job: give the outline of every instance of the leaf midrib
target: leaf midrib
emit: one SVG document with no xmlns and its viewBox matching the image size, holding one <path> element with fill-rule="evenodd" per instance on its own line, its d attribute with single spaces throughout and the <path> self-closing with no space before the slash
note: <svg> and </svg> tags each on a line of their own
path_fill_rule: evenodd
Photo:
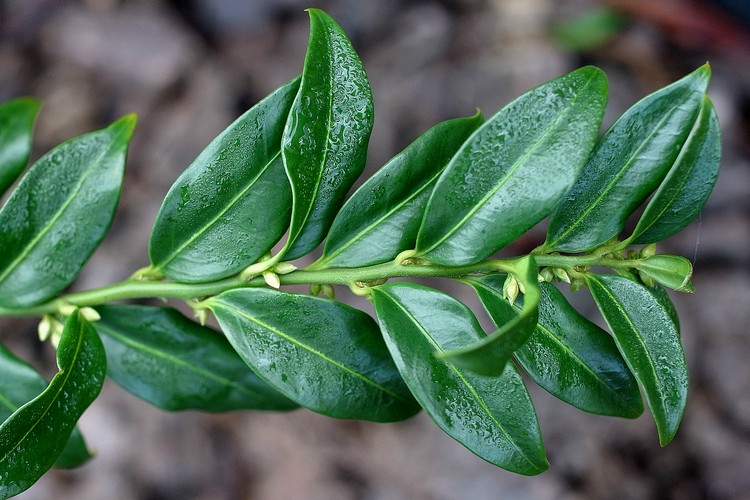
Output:
<svg viewBox="0 0 750 500">
<path fill-rule="evenodd" d="M 236 307 L 231 305 L 224 301 L 217 301 L 217 305 L 235 314 L 252 322 L 289 342 L 329 363 L 339 369 L 353 376 L 362 380 L 367 384 L 372 386 L 396 399 L 406 403 L 408 401 L 394 392 L 362 374 L 355 371 L 340 362 L 329 357 L 312 347 L 297 340 L 274 327 L 263 322 L 259 319 L 244 312 Z"/>
<path fill-rule="evenodd" d="M 547 336 L 558 345 L 579 365 L 604 387 L 625 407 L 629 406 L 625 400 L 621 397 L 619 393 L 610 386 L 587 364 L 583 360 L 575 351 L 564 343 L 545 325 L 538 321 L 536 326 L 548 335 Z M 500 297 L 495 289 L 487 285 L 480 280 L 476 280 L 474 286 L 480 286 L 484 288 L 489 292 L 497 297 Z M 514 304 L 513 309 L 520 315 L 521 310 Z"/>
<path fill-rule="evenodd" d="M 60 394 L 66 386 L 68 380 L 73 373 L 73 369 L 78 360 L 85 333 L 85 323 L 79 320 L 79 330 L 75 349 L 71 361 L 67 370 L 61 367 L 57 375 L 62 375 L 62 382 L 58 383 L 58 388 L 51 399 L 49 399 L 49 403 L 44 409 L 38 419 L 31 425 L 27 431 L 16 444 L 12 446 L 2 459 L 0 459 L 0 463 L 5 462 L 26 439 L 47 415 L 55 402 L 57 401 Z M 46 393 L 46 390 L 36 398 L 31 402 L 35 401 Z M 52 383 L 58 377 L 56 376 Z"/>
<path fill-rule="evenodd" d="M 285 253 L 293 247 L 306 226 L 315 204 L 323 177 L 328 156 L 331 131 L 331 125 L 333 121 L 333 88 L 334 84 L 333 79 L 333 52 L 330 37 L 331 35 L 327 27 L 323 25 L 326 36 L 326 44 L 330 57 L 328 57 L 328 68 L 329 100 L 328 113 L 326 119 L 326 132 L 324 144 L 323 158 L 321 160 L 314 192 L 311 197 L 301 223 L 298 228 L 294 228 L 297 218 L 293 217 L 290 225 L 289 238 L 280 254 Z M 292 192 L 293 196 L 293 208 L 296 203 L 297 186 L 293 186 Z M 305 78 L 304 73 L 300 84 L 299 95 L 302 95 L 302 91 Z"/>
<path fill-rule="evenodd" d="M 553 241 L 545 246 L 552 248 L 558 244 L 583 222 L 591 211 L 597 208 L 602 199 L 608 194 L 624 175 L 628 172 L 630 167 L 644 148 L 649 144 L 662 126 L 679 108 L 683 103 L 689 100 L 690 95 L 687 95 L 679 104 L 672 107 L 669 113 L 662 118 L 654 127 L 651 133 L 645 138 L 623 166 L 594 200 L 581 214 L 572 224 L 568 225 L 566 230 L 562 233 Z"/>
<path fill-rule="evenodd" d="M 53 215 L 49 221 L 43 228 L 26 246 L 21 252 L 0 275 L 0 284 L 6 280 L 6 279 L 34 249 L 37 245 L 52 228 L 57 221 L 61 218 L 68 207 L 73 201 L 80 191 L 88 178 L 96 169 L 99 163 L 113 148 L 117 143 L 120 134 L 117 134 L 106 148 L 100 152 L 95 161 L 91 162 L 91 166 L 87 169 L 76 184 L 75 188 L 60 207 Z M 8 206 L 7 203 L 3 209 Z"/>
<path fill-rule="evenodd" d="M 688 183 L 689 179 L 689 175 L 683 175 L 678 178 L 678 181 L 675 186 L 674 193 L 663 205 L 662 209 L 653 215 L 651 222 L 642 228 L 637 225 L 633 235 L 628 240 L 634 240 L 644 234 L 652 228 L 674 203 L 679 196 L 682 187 Z M 673 164 L 672 168 L 682 160 L 683 156 L 691 144 L 692 140 L 696 140 L 697 134 L 702 130 L 700 122 L 701 117 L 699 112 L 696 122 L 684 144 L 678 157 Z M 695 169 L 695 165 L 690 170 L 690 175 Z M 706 133 L 710 127 L 710 122 L 706 127 Z M 657 200 L 658 192 L 653 197 Z M 648 205 L 644 214 L 647 215 Z M 700 110 L 703 111 L 703 105 Z"/>
<path fill-rule="evenodd" d="M 620 314 L 634 334 L 634 336 L 645 354 L 641 359 L 645 358 L 650 368 L 650 372 L 653 376 L 655 383 L 654 385 L 659 397 L 658 403 L 664 413 L 663 416 L 667 419 L 668 409 L 665 403 L 666 399 L 657 371 L 650 352 L 634 323 L 627 312 L 621 307 L 618 300 L 605 285 L 597 278 L 592 278 L 592 282 L 596 283 Z M 633 371 L 636 378 L 640 378 L 638 375 L 642 370 L 635 369 Z M 617 341 L 617 336 L 615 333 L 614 337 Z M 668 420 L 666 425 L 670 426 Z M 626 363 L 630 364 L 626 358 Z M 647 398 L 650 402 L 652 398 Z M 648 395 L 648 391 L 645 393 Z"/>
<path fill-rule="evenodd" d="M 192 234 L 187 240 L 164 259 L 160 264 L 156 265 L 154 269 L 158 271 L 165 268 L 189 246 L 199 238 L 207 231 L 222 217 L 240 201 L 246 194 L 258 181 L 271 166 L 276 159 L 281 155 L 280 149 L 274 155 L 258 172 L 240 192 L 236 194 L 224 208 L 215 215 L 197 231 Z"/>
<path fill-rule="evenodd" d="M 417 190 L 372 223 L 367 226 L 334 252 L 328 255 L 326 259 L 321 262 L 326 264 L 329 263 L 346 250 L 359 241 L 368 233 L 370 233 L 395 213 L 404 208 L 408 203 L 412 201 L 424 192 L 442 173 L 445 169 L 445 165 Z"/>
<path fill-rule="evenodd" d="M 567 116 L 575 106 L 575 104 L 580 96 L 590 85 L 594 78 L 592 74 L 570 103 L 558 116 L 552 125 L 547 128 L 527 151 L 516 160 L 502 180 L 480 200 L 474 206 L 462 219 L 441 238 L 427 249 L 420 251 L 424 256 L 432 251 L 451 237 L 471 218 L 484 206 L 486 202 L 496 194 L 508 181 L 511 177 L 522 165 L 525 160 L 530 157 L 557 126 L 563 118 Z M 492 123 L 492 120 L 486 123 Z"/>
<path fill-rule="evenodd" d="M 489 409 L 483 399 L 455 365 L 448 361 L 443 361 L 456 375 L 464 385 L 468 388 L 470 393 L 479 404 L 481 408 L 502 433 L 505 438 L 521 456 L 525 460 L 536 470 L 537 466 L 518 445 L 510 436 L 503 425 L 498 421 Z M 413 314 L 408 310 L 398 301 L 391 297 L 387 292 L 382 292 L 386 297 L 412 321 L 422 335 L 434 348 L 437 353 L 441 354 L 445 352 L 440 346 L 429 334 L 422 326 Z"/>
<path fill-rule="evenodd" d="M 232 388 L 247 395 L 261 399 L 266 399 L 260 395 L 228 379 L 221 377 L 210 372 L 188 363 L 177 357 L 158 350 L 120 334 L 115 330 L 99 322 L 98 327 L 106 331 L 107 334 L 119 340 L 123 343 L 159 358 L 166 360 L 178 366 L 183 367 L 210 380 L 215 381 Z"/>
</svg>

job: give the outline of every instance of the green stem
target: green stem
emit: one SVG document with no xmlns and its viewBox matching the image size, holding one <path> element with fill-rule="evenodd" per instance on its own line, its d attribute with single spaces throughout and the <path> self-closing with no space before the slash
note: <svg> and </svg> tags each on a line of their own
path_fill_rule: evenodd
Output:
<svg viewBox="0 0 750 500">
<path fill-rule="evenodd" d="M 147 298 L 170 298 L 186 300 L 212 296 L 233 288 L 267 286 L 262 276 L 246 281 L 240 275 L 221 280 L 207 283 L 181 283 L 130 279 L 100 288 L 63 295 L 41 304 L 24 308 L 0 308 L 0 316 L 39 316 L 58 313 L 63 306 L 72 305 L 80 307 L 101 305 L 112 301 Z M 358 282 L 368 282 L 399 277 L 426 277 L 453 278 L 474 274 L 484 274 L 500 271 L 513 271 L 513 263 L 519 258 L 488 260 L 469 265 L 457 266 L 444 266 L 428 263 L 411 263 L 407 260 L 402 264 L 400 260 L 361 268 L 343 268 L 312 270 L 297 270 L 279 277 L 281 285 L 348 285 Z M 595 256 L 534 255 L 539 267 L 551 266 L 567 268 L 596 265 L 618 268 L 635 267 L 637 261 L 609 259 Z"/>
</svg>

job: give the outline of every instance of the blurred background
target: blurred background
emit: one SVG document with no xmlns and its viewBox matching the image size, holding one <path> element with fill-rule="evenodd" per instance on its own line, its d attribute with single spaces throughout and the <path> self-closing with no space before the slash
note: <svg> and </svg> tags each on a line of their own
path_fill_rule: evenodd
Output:
<svg viewBox="0 0 750 500">
<path fill-rule="evenodd" d="M 308 34 L 307 6 L 325 8 L 347 31 L 365 64 L 374 92 L 376 116 L 368 163 L 370 173 L 438 120 L 472 114 L 478 106 L 488 117 L 523 91 L 585 64 L 596 64 L 608 73 L 611 91 L 605 125 L 642 97 L 710 61 L 714 72 L 709 95 L 714 100 L 723 129 L 723 167 L 714 193 L 700 220 L 661 246 L 661 250 L 681 254 L 695 261 L 695 296 L 673 296 L 680 314 L 692 389 L 682 426 L 672 444 L 661 450 L 650 415 L 632 421 L 587 415 L 567 406 L 530 384 L 551 464 L 550 470 L 535 478 L 517 476 L 487 464 L 447 437 L 423 415 L 395 425 L 331 420 L 303 410 L 290 413 L 171 414 L 155 409 L 109 382 L 80 423 L 95 458 L 79 470 L 50 472 L 20 498 L 29 499 L 505 499 L 600 498 L 665 499 L 750 499 L 750 155 L 750 4 L 745 0 L 418 0 L 274 0 L 1 0 L 0 5 L 0 102 L 21 95 L 36 96 L 44 105 L 36 127 L 34 159 L 64 139 L 104 126 L 123 114 L 136 112 L 140 119 L 130 148 L 123 197 L 112 231 L 76 283 L 75 289 L 96 287 L 126 278 L 134 269 L 147 264 L 146 249 L 152 221 L 169 186 L 204 146 L 239 114 L 301 70 Z M 50 376 L 54 370 L 54 352 L 37 341 L 35 320 L 0 320 L 0 341 Z"/>
</svg>

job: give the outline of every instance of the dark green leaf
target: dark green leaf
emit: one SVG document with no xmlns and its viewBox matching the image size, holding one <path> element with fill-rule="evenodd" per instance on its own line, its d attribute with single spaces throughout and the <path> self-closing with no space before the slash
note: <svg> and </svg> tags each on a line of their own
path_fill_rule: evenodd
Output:
<svg viewBox="0 0 750 500">
<path fill-rule="evenodd" d="M 499 377 L 489 377 L 466 371 L 444 360 L 438 358 L 433 354 L 475 343 L 484 335 L 474 316 L 464 305 L 439 291 L 411 283 L 393 283 L 373 288 L 372 295 L 379 320 L 389 349 L 403 378 L 420 404 L 439 427 L 474 453 L 489 462 L 514 472 L 531 475 L 540 473 L 548 467 L 535 411 L 518 372 L 511 362 L 506 365 L 504 371 Z"/>
<path fill-rule="evenodd" d="M 4 421 L 19 408 L 39 395 L 47 386 L 45 379 L 31 366 L 14 355 L 0 344 L 0 422 Z M 91 457 L 82 435 L 76 428 L 60 456 L 54 464 L 57 467 L 71 468 L 79 466 L 86 462 Z"/>
<path fill-rule="evenodd" d="M 666 290 L 658 285 L 649 288 L 653 295 L 669 315 L 673 323 L 676 325 L 678 333 L 680 332 L 680 322 L 677 311 Z M 635 278 L 631 277 L 631 279 L 637 279 Z"/>
<path fill-rule="evenodd" d="M 261 377 L 292 400 L 314 411 L 334 417 L 382 421 L 402 420 L 415 414 L 419 408 L 401 379 L 389 355 L 376 323 L 365 313 L 340 303 L 314 297 L 290 294 L 268 289 L 244 288 L 229 291 L 207 301 L 232 345 L 249 366 Z"/>
<path fill-rule="evenodd" d="M 685 407 L 688 387 L 688 377 L 684 354 L 680 341 L 678 325 L 674 321 L 670 312 L 652 290 L 626 277 L 613 275 L 590 275 L 587 279 L 590 291 L 612 332 L 616 343 L 627 364 L 643 389 L 656 424 L 661 445 L 667 445 L 675 435 Z"/>
<path fill-rule="evenodd" d="M 606 102 L 607 86 L 605 75 L 597 68 L 585 67 L 531 90 L 501 110 L 476 131 L 457 153 L 439 179 L 428 203 L 424 219 L 417 238 L 417 252 L 432 261 L 446 265 L 468 264 L 484 259 L 518 238 L 551 212 L 576 179 L 596 140 Z"/>
<path fill-rule="evenodd" d="M 21 173 L 27 162 L 31 151 L 33 125 L 40 106 L 37 100 L 29 98 L 19 98 L 0 104 L 0 197 L 6 191 Z"/>
<path fill-rule="evenodd" d="M 475 129 L 484 122 L 482 116 L 478 114 L 471 118 L 462 118 L 446 121 L 430 129 L 392 159 L 354 193 L 336 217 L 326 240 L 323 258 L 315 265 L 322 266 L 354 267 L 371 265 L 392 260 L 402 251 L 413 248 L 426 204 L 437 179 L 457 150 Z"/>
<path fill-rule="evenodd" d="M 718 120 L 711 101 L 705 96 L 700 114 L 677 159 L 642 215 L 633 234 L 628 240 L 635 244 L 643 244 L 661 241 L 680 231 L 696 218 L 704 206 L 715 184 L 718 174 L 721 153 L 720 130 Z"/>
<path fill-rule="evenodd" d="M 188 282 L 211 281 L 235 274 L 268 252 L 288 228 L 291 203 L 291 192 L 281 157 L 281 139 L 288 113 L 299 86 L 298 77 L 268 96 L 240 117 L 209 144 L 171 187 L 156 218 L 150 241 L 149 252 L 154 270 L 179 281 Z"/>
<path fill-rule="evenodd" d="M 541 295 L 539 307 L 539 324 L 526 342 L 514 352 L 514 356 L 535 382 L 556 397 L 581 410 L 597 414 L 634 418 L 643 413 L 643 404 L 637 383 L 618 351 L 613 339 L 608 333 L 589 321 L 575 310 L 556 287 L 547 283 L 540 283 Z M 469 282 L 475 289 L 483 305 L 498 326 L 502 325 L 518 314 L 518 308 L 510 305 L 502 296 L 502 276 L 489 275 Z"/>
<path fill-rule="evenodd" d="M 660 284 L 677 291 L 692 293 L 696 290 L 691 282 L 692 270 L 692 264 L 684 257 L 673 255 L 661 254 L 642 259 L 639 259 L 636 263 L 636 269 L 650 277 Z"/>
<path fill-rule="evenodd" d="M 506 322 L 497 322 L 497 331 L 474 344 L 445 352 L 441 356 L 458 366 L 485 375 L 500 375 L 503 371 L 505 364 L 511 357 L 514 351 L 524 344 L 536 327 L 538 318 L 538 309 L 540 293 L 537 277 L 537 267 L 533 257 L 529 255 L 514 261 L 512 265 L 507 265 L 507 271 L 512 271 L 514 278 L 518 280 L 525 289 L 523 308 L 519 315 Z"/>
<path fill-rule="evenodd" d="M 94 324 L 102 339 L 108 356 L 108 375 L 116 382 L 135 395 L 160 408 L 172 411 L 190 409 L 217 412 L 241 409 L 289 410 L 298 406 L 271 388 L 254 374 L 220 333 L 194 323 L 174 309 L 132 305 L 97 307 L 102 319 Z"/>
<path fill-rule="evenodd" d="M 590 250 L 608 241 L 622 230 L 627 218 L 661 182 L 676 160 L 698 116 L 710 76 L 710 68 L 705 65 L 681 80 L 644 98 L 627 111 L 602 137 L 577 180 L 551 217 L 545 248 L 573 252 Z"/>
<path fill-rule="evenodd" d="M 76 311 L 66 321 L 57 352 L 58 372 L 44 391 L 34 399 L 14 412 L 0 427 L 0 498 L 7 498 L 28 489 L 53 465 L 69 441 L 78 419 L 99 394 L 106 374 L 106 358 L 101 342 L 92 326 Z"/>
<path fill-rule="evenodd" d="M 94 456 L 91 453 L 88 449 L 85 441 L 78 427 L 75 427 L 72 432 L 69 441 L 55 462 L 54 467 L 69 469 L 81 466 Z"/>
<path fill-rule="evenodd" d="M 56 147 L 36 162 L 22 180 L 0 212 L 0 302 L 0 306 L 9 308 L 27 306 L 46 300 L 70 284 L 75 278 L 105 235 L 112 221 L 120 193 L 127 147 L 135 122 L 135 117 L 130 114 L 104 129 L 79 136 Z"/>
<path fill-rule="evenodd" d="M 300 88 L 290 112 L 282 144 L 282 156 L 292 186 L 293 204 L 289 237 L 284 254 L 288 260 L 304 255 L 319 245 L 326 233 L 347 192 L 364 167 L 368 143 L 373 123 L 373 106 L 371 90 L 361 62 L 341 27 L 322 10 L 308 9 L 311 25 L 309 42 Z"/>
</svg>

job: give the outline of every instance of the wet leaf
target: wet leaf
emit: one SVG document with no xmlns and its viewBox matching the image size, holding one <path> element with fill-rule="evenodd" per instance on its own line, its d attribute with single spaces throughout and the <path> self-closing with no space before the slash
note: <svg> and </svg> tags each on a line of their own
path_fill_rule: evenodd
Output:
<svg viewBox="0 0 750 500">
<path fill-rule="evenodd" d="M 678 325 L 674 322 L 670 311 L 653 291 L 641 284 L 626 277 L 614 275 L 588 275 L 587 280 L 591 292 L 612 333 L 622 355 L 644 392 L 655 421 L 662 447 L 669 443 L 675 435 L 685 408 L 688 385 L 688 376 L 684 353 L 681 345 Z"/>
<path fill-rule="evenodd" d="M 683 229 L 698 216 L 705 205 L 716 182 L 720 164 L 721 149 L 720 130 L 718 119 L 710 100 L 706 96 L 699 115 L 677 159 L 646 208 L 629 240 L 635 244 L 642 244 L 662 241 Z"/>
<path fill-rule="evenodd" d="M 442 265 L 461 265 L 480 261 L 518 238 L 550 213 L 573 184 L 596 141 L 607 97 L 607 85 L 605 75 L 597 68 L 585 67 L 533 89 L 506 106 L 477 130 L 458 152 L 438 180 L 427 206 L 424 219 L 417 238 L 418 254 Z"/>
<path fill-rule="evenodd" d="M 479 342 L 457 349 L 451 349 L 440 355 L 457 366 L 485 375 L 500 375 L 503 371 L 505 364 L 511 357 L 514 351 L 524 344 L 537 326 L 540 293 L 537 277 L 537 267 L 533 257 L 529 255 L 513 262 L 506 270 L 513 272 L 513 276 L 522 284 L 525 290 L 523 306 L 519 314 L 507 321 L 497 323 L 498 329 L 490 335 L 482 338 Z M 483 296 L 484 288 L 480 287 L 476 289 L 485 307 L 492 307 L 485 300 L 491 301 L 495 298 L 494 294 L 489 297 Z M 491 275 L 481 279 L 497 280 L 500 275 Z M 473 286 L 473 280 L 467 280 Z M 501 301 L 505 302 L 501 293 Z"/>
<path fill-rule="evenodd" d="M 47 383 L 43 377 L 32 366 L 18 358 L 0 344 L 0 422 L 4 421 L 22 406 L 36 397 L 46 389 Z M 67 468 L 78 467 L 92 457 L 80 432 L 76 427 L 62 453 L 53 466 Z"/>
<path fill-rule="evenodd" d="M 373 106 L 371 90 L 362 64 L 343 30 L 330 16 L 318 9 L 308 9 L 310 17 L 310 38 L 299 91 L 292 106 L 284 133 L 282 152 L 285 167 L 292 186 L 293 204 L 288 240 L 282 255 L 290 260 L 306 254 L 322 241 L 349 189 L 364 168 L 368 143 L 373 124 Z"/>
<path fill-rule="evenodd" d="M 0 211 L 0 280 L 0 306 L 9 308 L 27 306 L 46 300 L 69 285 L 76 277 L 109 229 L 119 199 L 127 147 L 135 122 L 135 117 L 130 114 L 104 129 L 79 136 L 54 148 L 33 165 Z"/>
<path fill-rule="evenodd" d="M 332 417 L 369 420 L 380 422 L 402 420 L 415 414 L 419 408 L 401 379 L 389 355 L 376 323 L 365 313 L 338 302 L 266 289 L 244 288 L 225 292 L 207 302 L 230 342 L 245 361 L 257 374 L 280 392 L 304 407 Z"/>
<path fill-rule="evenodd" d="M 618 351 L 615 342 L 609 334 L 588 320 L 575 310 L 556 287 L 547 283 L 540 283 L 539 323 L 527 341 L 514 352 L 515 358 L 534 381 L 554 396 L 575 407 L 591 413 L 632 418 L 639 416 L 643 411 L 643 404 L 637 383 Z M 512 306 L 502 298 L 502 276 L 487 276 L 470 283 L 476 290 L 485 308 L 498 326 L 504 324 L 519 313 L 519 308 Z"/>
<path fill-rule="evenodd" d="M 476 128 L 484 122 L 482 116 L 478 114 L 473 117 L 449 120 L 434 126 L 393 158 L 361 186 L 345 204 L 336 217 L 327 237 L 322 259 L 317 263 L 317 267 L 355 267 L 371 265 L 392 260 L 402 251 L 413 248 L 426 204 L 437 179 L 458 149 Z"/>
<path fill-rule="evenodd" d="M 217 280 L 237 273 L 267 253 L 288 228 L 291 203 L 291 191 L 281 159 L 281 139 L 288 112 L 299 87 L 299 78 L 295 78 L 269 95 L 241 116 L 210 143 L 170 188 L 154 223 L 148 252 L 155 270 L 178 281 L 193 282 Z"/>
<path fill-rule="evenodd" d="M 66 321 L 57 353 L 57 359 L 59 370 L 48 386 L 40 395 L 14 412 L 0 427 L 0 498 L 7 498 L 28 489 L 55 463 L 69 441 L 78 419 L 99 394 L 106 374 L 106 359 L 103 347 L 94 329 L 80 313 L 74 312 Z"/>
<path fill-rule="evenodd" d="M 698 117 L 710 76 L 710 68 L 705 65 L 684 78 L 644 98 L 627 111 L 601 138 L 576 182 L 552 215 L 544 249 L 577 252 L 590 250 L 608 241 L 622 230 L 627 218 L 657 187 L 676 161 Z"/>
<path fill-rule="evenodd" d="M 172 308 L 131 305 L 111 305 L 96 308 L 102 319 L 94 324 L 102 339 L 108 356 L 108 375 L 116 382 L 135 395 L 160 408 L 172 411 L 191 409 L 214 412 L 242 409 L 289 410 L 298 406 L 274 390 L 254 374 L 237 354 L 222 334 L 194 323 Z"/>
<path fill-rule="evenodd" d="M 0 197 L 8 189 L 21 173 L 26 165 L 31 151 L 33 126 L 40 106 L 39 102 L 30 98 L 19 98 L 0 104 Z"/>
<path fill-rule="evenodd" d="M 389 349 L 404 380 L 424 410 L 443 431 L 485 460 L 513 472 L 530 475 L 544 471 L 548 466 L 534 408 L 518 372 L 509 362 L 500 376 L 490 377 L 467 371 L 433 354 L 475 343 L 484 335 L 473 315 L 464 305 L 441 292 L 419 285 L 407 283 L 392 283 L 373 288 L 372 294 L 377 315 Z"/>
</svg>

